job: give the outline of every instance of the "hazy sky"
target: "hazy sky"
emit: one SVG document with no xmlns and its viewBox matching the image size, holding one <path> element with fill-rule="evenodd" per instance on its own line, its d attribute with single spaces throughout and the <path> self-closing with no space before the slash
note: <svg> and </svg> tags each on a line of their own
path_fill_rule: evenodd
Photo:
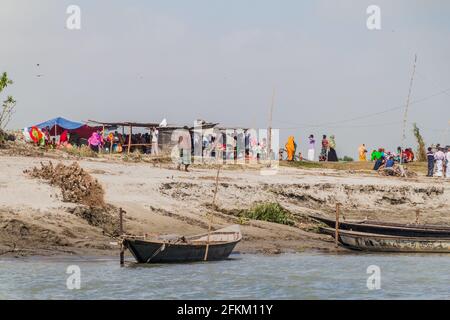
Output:
<svg viewBox="0 0 450 320">
<path fill-rule="evenodd" d="M 306 154 L 306 139 L 309 134 L 336 134 L 338 156 L 349 155 L 355 157 L 359 144 L 364 143 L 370 148 L 381 145 L 393 150 L 400 143 L 403 114 L 415 53 L 418 57 L 417 71 L 411 99 L 418 102 L 411 105 L 408 121 L 408 144 L 414 144 L 410 123 L 416 122 L 422 128 L 426 143 L 450 143 L 450 2 L 445 0 L 402 1 L 328 0 L 319 1 L 281 0 L 145 0 L 71 0 L 0 0 L 0 71 L 6 71 L 15 82 L 4 94 L 12 94 L 18 102 L 16 115 L 10 127 L 25 127 L 59 115 L 73 120 L 134 121 L 154 122 L 167 118 L 169 123 L 187 124 L 198 118 L 234 126 L 267 127 L 272 90 L 276 89 L 273 126 L 281 129 L 281 146 L 288 135 L 294 135 L 302 151 Z M 67 30 L 66 25 L 66 9 L 71 3 L 81 7 L 81 30 Z M 381 31 L 368 31 L 366 8 L 373 3 L 381 8 Z"/>
</svg>

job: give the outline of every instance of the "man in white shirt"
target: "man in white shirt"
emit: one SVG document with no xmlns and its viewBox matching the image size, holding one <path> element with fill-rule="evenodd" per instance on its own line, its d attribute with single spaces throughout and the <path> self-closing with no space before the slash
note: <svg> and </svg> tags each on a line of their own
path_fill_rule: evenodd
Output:
<svg viewBox="0 0 450 320">
<path fill-rule="evenodd" d="M 313 135 L 311 134 L 309 137 L 308 155 L 308 160 L 310 161 L 314 161 L 315 155 L 315 140 Z"/>
<path fill-rule="evenodd" d="M 436 172 L 436 176 L 438 177 L 442 177 L 443 175 L 443 165 L 446 158 L 446 156 L 444 153 L 442 148 L 439 148 L 437 152 L 435 154 L 436 168 L 437 168 Z"/>
<path fill-rule="evenodd" d="M 151 142 L 151 155 L 159 155 L 158 141 L 159 133 L 159 132 L 154 126 L 151 130 L 152 139 Z"/>
<path fill-rule="evenodd" d="M 446 154 L 446 178 L 450 178 L 450 147 L 449 147 Z"/>
</svg>

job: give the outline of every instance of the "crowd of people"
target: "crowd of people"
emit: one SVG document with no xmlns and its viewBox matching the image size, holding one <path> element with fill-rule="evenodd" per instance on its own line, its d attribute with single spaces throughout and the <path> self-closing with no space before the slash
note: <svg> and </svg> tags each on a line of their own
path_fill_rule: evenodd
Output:
<svg viewBox="0 0 450 320">
<path fill-rule="evenodd" d="M 64 130 L 57 136 L 51 129 L 47 127 L 41 129 L 35 126 L 24 129 L 23 134 L 26 141 L 31 142 L 38 146 L 52 148 L 66 148 L 79 147 L 85 145 L 95 152 L 121 153 L 130 141 L 130 135 L 118 133 L 117 131 L 106 133 L 101 130 L 94 131 L 88 139 L 84 139 L 78 136 L 77 133 Z M 149 133 L 141 133 L 131 134 L 131 141 L 130 152 L 137 150 L 145 154 L 159 155 L 159 149 L 158 145 L 159 133 L 158 128 L 151 128 Z"/>
<path fill-rule="evenodd" d="M 321 142 L 321 149 L 318 160 L 323 161 L 337 162 L 338 158 L 336 150 L 336 144 L 334 135 L 330 135 L 330 137 L 326 137 L 328 136 L 323 134 Z M 304 159 L 302 153 L 300 152 L 296 155 L 297 145 L 294 136 L 289 136 L 287 143 L 285 145 L 285 149 L 281 149 L 279 155 L 279 159 L 282 160 L 284 159 L 284 152 L 288 153 L 286 159 L 288 161 L 296 161 L 294 160 L 303 161 Z M 315 161 L 316 141 L 314 135 L 310 134 L 308 138 L 308 146 L 307 161 Z"/>
<path fill-rule="evenodd" d="M 98 152 L 122 153 L 125 147 L 127 147 L 130 142 L 130 134 L 122 134 L 115 131 L 105 135 L 99 130 L 92 133 L 91 137 L 87 140 L 87 144 L 93 151 Z M 159 132 L 157 128 L 153 127 L 148 133 L 141 133 L 131 134 L 130 152 L 138 151 L 145 154 L 159 155 L 159 145 L 158 147 Z"/>
<path fill-rule="evenodd" d="M 65 130 L 60 134 L 57 140 L 55 136 L 51 137 L 50 128 L 47 127 L 40 129 L 34 125 L 33 127 L 24 129 L 23 133 L 25 140 L 34 143 L 34 144 L 42 147 L 57 148 L 71 148 L 76 143 L 75 139 L 77 139 L 76 135 L 71 136 L 67 130 Z"/>
<path fill-rule="evenodd" d="M 415 155 L 412 148 L 405 148 L 404 150 L 399 146 L 396 153 L 385 151 L 385 148 L 374 149 L 370 156 L 370 161 L 374 162 L 373 170 L 392 169 L 397 164 L 403 164 L 415 161 Z M 428 165 L 428 171 L 427 176 L 430 177 L 436 176 L 450 178 L 450 147 L 442 147 L 438 144 L 435 146 L 428 147 L 427 157 Z M 358 148 L 359 157 L 359 161 L 368 161 L 367 156 L 368 151 L 364 143 Z"/>
<path fill-rule="evenodd" d="M 178 136 L 178 140 L 176 144 L 178 151 L 178 168 L 183 167 L 187 172 L 192 156 L 200 157 L 204 160 L 216 161 L 221 160 L 225 161 L 230 159 L 236 161 L 240 159 L 261 161 L 276 158 L 269 148 L 267 138 L 259 139 L 249 131 L 236 132 L 230 135 L 223 132 L 217 132 L 209 134 L 199 134 L 195 132 L 190 132 L 186 126 Z M 75 134 L 70 134 L 68 130 L 63 130 L 59 137 L 51 136 L 50 128 L 40 129 L 34 126 L 24 130 L 25 139 L 37 145 L 55 148 L 71 148 L 75 146 L 86 145 L 95 152 L 122 153 L 131 141 L 130 150 L 132 152 L 137 150 L 144 154 L 159 155 L 159 130 L 154 126 L 148 133 L 125 134 L 121 134 L 116 131 L 106 134 L 100 130 L 94 131 L 88 139 L 81 139 Z M 383 148 L 373 149 L 368 160 L 368 149 L 364 143 L 358 147 L 359 161 L 370 161 L 374 162 L 373 170 L 392 169 L 396 164 L 416 161 L 412 148 L 404 148 L 398 147 L 396 153 L 387 151 Z M 443 147 L 439 145 L 428 147 L 427 157 L 429 178 L 433 176 L 450 178 L 450 147 Z M 320 153 L 317 160 L 335 162 L 339 160 L 336 151 L 335 135 L 323 135 L 320 144 Z M 284 151 L 287 161 L 304 161 L 302 153 L 297 151 L 298 146 L 294 136 L 289 136 L 284 148 L 279 150 L 279 160 L 284 160 Z M 308 138 L 308 146 L 307 161 L 315 161 L 316 145 L 316 139 L 312 133 Z"/>
<path fill-rule="evenodd" d="M 193 136 L 193 143 L 194 147 L 193 154 L 208 159 L 237 160 L 242 159 L 247 161 L 252 160 L 259 162 L 262 160 L 274 159 L 273 151 L 269 150 L 268 142 L 266 136 L 260 139 L 249 131 L 243 131 L 239 132 L 235 132 L 228 136 L 225 132 L 218 132 L 209 134 L 205 134 L 201 136 L 194 133 Z"/>
<path fill-rule="evenodd" d="M 402 162 L 403 163 L 412 162 L 414 159 L 414 154 L 410 148 L 408 148 L 403 151 L 399 148 L 397 149 L 397 153 L 392 153 L 394 152 L 387 151 L 383 148 L 373 150 L 370 156 L 370 161 L 374 162 L 373 170 L 375 171 L 387 168 L 394 168 L 394 164 Z M 363 144 L 359 149 L 359 161 L 367 161 L 366 156 L 367 150 Z"/>
</svg>

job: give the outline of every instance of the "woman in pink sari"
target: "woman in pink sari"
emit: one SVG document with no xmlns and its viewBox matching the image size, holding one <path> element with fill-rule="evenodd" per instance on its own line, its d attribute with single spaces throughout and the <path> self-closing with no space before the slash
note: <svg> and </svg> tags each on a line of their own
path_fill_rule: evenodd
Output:
<svg viewBox="0 0 450 320">
<path fill-rule="evenodd" d="M 98 132 L 93 132 L 91 136 L 88 140 L 88 143 L 91 149 L 96 152 L 99 152 L 99 149 L 102 147 L 103 143 L 103 139 L 102 135 Z"/>
</svg>

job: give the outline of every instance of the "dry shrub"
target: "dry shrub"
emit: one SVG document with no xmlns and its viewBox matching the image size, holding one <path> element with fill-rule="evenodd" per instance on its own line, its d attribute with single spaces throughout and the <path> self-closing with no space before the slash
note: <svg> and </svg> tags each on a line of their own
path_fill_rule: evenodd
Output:
<svg viewBox="0 0 450 320">
<path fill-rule="evenodd" d="M 100 183 L 84 170 L 75 162 L 67 166 L 61 163 L 54 166 L 51 161 L 47 164 L 41 163 L 41 168 L 34 167 L 31 171 L 28 170 L 24 171 L 32 177 L 47 180 L 51 185 L 55 185 L 61 188 L 63 199 L 62 201 L 82 204 L 93 207 L 105 207 L 104 196 L 104 191 Z"/>
</svg>

